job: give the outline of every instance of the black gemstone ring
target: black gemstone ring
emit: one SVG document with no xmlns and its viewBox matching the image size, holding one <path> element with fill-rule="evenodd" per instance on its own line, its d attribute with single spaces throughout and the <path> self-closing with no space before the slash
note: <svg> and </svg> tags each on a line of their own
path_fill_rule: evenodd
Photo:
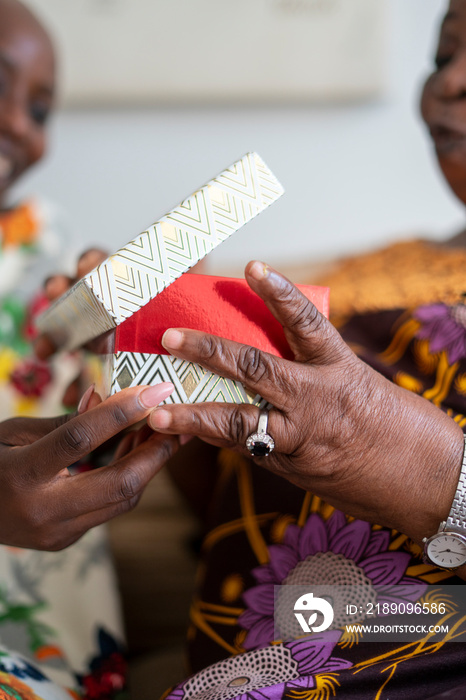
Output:
<svg viewBox="0 0 466 700">
<path fill-rule="evenodd" d="M 272 452 L 275 447 L 274 439 L 267 433 L 268 417 L 268 410 L 264 409 L 261 409 L 257 428 L 256 432 L 251 434 L 246 441 L 246 447 L 253 456 L 266 457 Z"/>
</svg>

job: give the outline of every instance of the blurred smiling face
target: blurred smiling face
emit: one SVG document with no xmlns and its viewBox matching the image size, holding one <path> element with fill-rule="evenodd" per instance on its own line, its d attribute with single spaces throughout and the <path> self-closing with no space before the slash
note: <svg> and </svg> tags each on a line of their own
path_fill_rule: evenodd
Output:
<svg viewBox="0 0 466 700">
<path fill-rule="evenodd" d="M 438 160 L 443 173 L 454 193 L 466 204 L 466 0 L 451 0 L 448 11 L 442 24 L 436 56 L 436 70 L 428 79 L 424 87 L 421 104 L 422 115 L 430 131 L 435 147 Z"/>
<path fill-rule="evenodd" d="M 46 142 L 45 125 L 53 103 L 55 80 L 55 63 L 53 50 L 50 40 L 42 27 L 26 8 L 14 0 L 0 0 L 0 207 L 4 205 L 4 198 L 8 189 L 27 169 L 41 158 L 45 150 Z"/>
</svg>

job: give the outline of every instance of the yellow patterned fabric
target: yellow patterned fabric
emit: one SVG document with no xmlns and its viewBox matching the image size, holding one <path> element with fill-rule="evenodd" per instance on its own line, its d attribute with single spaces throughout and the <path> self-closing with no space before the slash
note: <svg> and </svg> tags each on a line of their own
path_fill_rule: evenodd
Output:
<svg viewBox="0 0 466 700">
<path fill-rule="evenodd" d="M 423 240 L 413 240 L 394 244 L 386 248 L 343 260 L 325 275 L 311 282 L 329 286 L 331 290 L 331 314 L 335 316 L 398 308 L 406 308 L 439 301 L 449 304 L 458 302 L 462 292 L 466 291 L 466 250 L 462 248 L 451 248 Z"/>
</svg>

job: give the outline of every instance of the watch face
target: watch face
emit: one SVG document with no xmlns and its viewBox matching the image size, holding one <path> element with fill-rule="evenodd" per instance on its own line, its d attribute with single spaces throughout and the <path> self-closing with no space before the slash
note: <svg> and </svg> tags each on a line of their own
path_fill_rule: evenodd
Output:
<svg viewBox="0 0 466 700">
<path fill-rule="evenodd" d="M 431 541 L 427 544 L 426 553 L 430 561 L 437 566 L 444 568 L 455 568 L 463 565 L 466 561 L 466 539 L 461 536 L 454 533 L 441 533 L 433 537 Z"/>
</svg>

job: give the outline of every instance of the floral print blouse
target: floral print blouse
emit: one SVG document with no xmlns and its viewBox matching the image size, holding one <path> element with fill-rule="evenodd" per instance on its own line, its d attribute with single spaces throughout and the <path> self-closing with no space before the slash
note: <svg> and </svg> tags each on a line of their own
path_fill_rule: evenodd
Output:
<svg viewBox="0 0 466 700">
<path fill-rule="evenodd" d="M 106 700 L 126 697 L 125 689 L 126 665 L 122 652 L 122 626 L 115 578 L 104 528 L 95 528 L 71 547 L 61 552 L 43 552 L 0 546 L 0 700 L 50 700 L 79 699 Z M 38 361 L 31 352 L 31 341 L 34 336 L 34 318 L 47 304 L 39 290 L 46 277 L 56 271 L 62 272 L 66 260 L 73 253 L 64 219 L 53 207 L 42 202 L 27 201 L 0 214 L 0 421 L 15 415 L 45 416 L 62 413 L 61 397 L 65 386 L 78 368 L 74 357 L 61 357 L 52 364 Z"/>
</svg>

